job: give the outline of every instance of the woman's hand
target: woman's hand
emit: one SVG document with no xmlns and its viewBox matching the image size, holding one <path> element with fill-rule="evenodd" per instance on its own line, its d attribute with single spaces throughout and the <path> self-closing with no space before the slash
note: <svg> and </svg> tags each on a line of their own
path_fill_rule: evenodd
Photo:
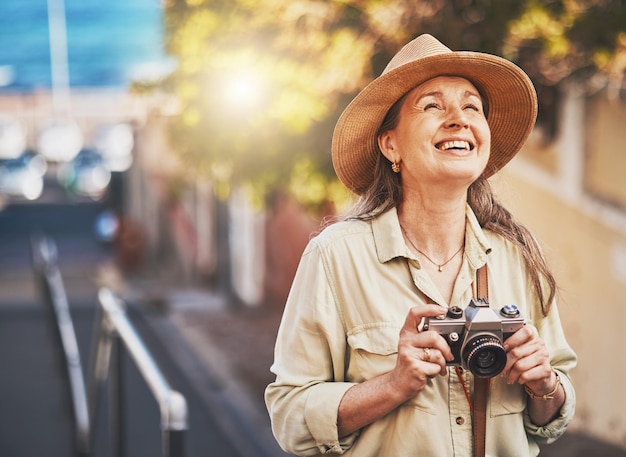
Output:
<svg viewBox="0 0 626 457">
<path fill-rule="evenodd" d="M 527 386 L 538 395 L 542 395 L 554 389 L 556 378 L 550 363 L 550 356 L 547 347 L 535 328 L 531 325 L 525 325 L 504 342 L 503 346 L 507 354 L 507 363 L 502 373 L 508 384 L 520 383 Z"/>
<path fill-rule="evenodd" d="M 339 406 L 337 422 L 339 436 L 343 437 L 383 417 L 403 403 L 417 394 L 425 387 L 429 378 L 446 373 L 446 360 L 453 360 L 451 350 L 444 338 L 435 331 L 419 332 L 419 326 L 423 317 L 435 317 L 443 314 L 447 311 L 439 305 L 426 305 L 411 308 L 400 332 L 396 365 L 392 371 L 353 386 L 344 395 Z"/>
<path fill-rule="evenodd" d="M 539 335 L 535 327 L 526 325 L 515 333 L 504 342 L 503 346 L 507 353 L 507 364 L 502 374 L 506 379 L 508 384 L 520 383 L 526 386 L 534 394 L 536 398 L 529 398 L 528 411 L 531 419 L 537 426 L 544 426 L 557 416 L 565 400 L 565 393 L 550 363 L 549 352 L 543 340 Z M 548 399 L 540 398 L 546 394 L 551 394 Z"/>
<path fill-rule="evenodd" d="M 437 305 L 427 305 L 410 308 L 400 333 L 398 348 L 398 354 L 395 368 L 391 373 L 391 381 L 399 391 L 408 399 L 420 392 L 426 386 L 428 379 L 440 375 L 447 374 L 446 362 L 454 359 L 451 349 L 443 337 L 434 331 L 419 332 L 419 325 L 424 317 L 435 317 L 445 314 L 445 309 Z"/>
</svg>

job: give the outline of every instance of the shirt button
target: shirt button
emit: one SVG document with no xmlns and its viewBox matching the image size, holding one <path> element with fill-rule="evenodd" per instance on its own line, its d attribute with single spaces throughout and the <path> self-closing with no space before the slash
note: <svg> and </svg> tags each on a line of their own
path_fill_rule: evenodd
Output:
<svg viewBox="0 0 626 457">
<path fill-rule="evenodd" d="M 465 421 L 464 418 L 459 416 L 459 417 L 456 418 L 456 421 L 457 425 L 463 425 Z"/>
</svg>

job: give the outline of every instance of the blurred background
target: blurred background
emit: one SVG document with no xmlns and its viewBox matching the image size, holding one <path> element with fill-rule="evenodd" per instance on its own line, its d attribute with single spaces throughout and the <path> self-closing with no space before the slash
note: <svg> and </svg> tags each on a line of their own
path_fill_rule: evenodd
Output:
<svg viewBox="0 0 626 457">
<path fill-rule="evenodd" d="M 626 283 L 626 2 L 619 0 L 357 0 L 3 0 L 0 6 L 0 333 L 1 349 L 0 403 L 13 405 L 0 413 L 0 453 L 7 456 L 67 455 L 72 446 L 72 412 L 65 371 L 45 293 L 40 292 L 32 249 L 34 236 L 51 236 L 56 246 L 53 263 L 60 267 L 84 367 L 91 366 L 100 287 L 108 287 L 124 299 L 146 345 L 191 403 L 187 455 L 202 455 L 219 440 L 226 441 L 217 455 L 282 455 L 272 444 L 261 393 L 271 376 L 272 347 L 282 308 L 302 250 L 323 219 L 341 212 L 352 198 L 335 177 L 330 158 L 330 142 L 335 121 L 352 97 L 378 74 L 402 45 L 421 33 L 431 33 L 453 50 L 469 49 L 501 55 L 519 64 L 532 78 L 539 95 L 539 121 L 523 151 L 491 181 L 500 198 L 539 239 L 560 284 L 559 309 L 568 339 L 580 357 L 574 376 L 578 397 L 577 416 L 564 438 L 541 455 L 626 455 L 625 345 Z M 127 455 L 151 455 L 161 445 L 154 402 L 131 389 L 125 429 Z M 105 430 L 94 441 L 100 455 L 116 455 Z M 150 445 L 129 424 L 144 421 L 156 437 Z M 127 381 L 138 392 L 147 391 L 139 374 L 128 368 Z M 225 420 L 215 398 L 227 396 L 234 419 Z M 242 429 L 258 447 L 240 444 Z M 183 364 L 189 350 L 198 360 Z M 151 419 L 131 415 L 144 409 Z M 235 395 L 223 385 L 238 385 Z M 218 384 L 216 397 L 205 397 Z"/>
</svg>

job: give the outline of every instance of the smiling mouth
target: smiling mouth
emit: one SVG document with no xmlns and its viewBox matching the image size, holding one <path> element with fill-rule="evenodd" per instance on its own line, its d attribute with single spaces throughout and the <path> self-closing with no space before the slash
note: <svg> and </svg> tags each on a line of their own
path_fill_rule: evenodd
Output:
<svg viewBox="0 0 626 457">
<path fill-rule="evenodd" d="M 457 141 L 446 141 L 436 144 L 435 147 L 440 150 L 445 151 L 451 150 L 470 151 L 474 150 L 474 145 L 467 141 L 455 140 Z"/>
</svg>

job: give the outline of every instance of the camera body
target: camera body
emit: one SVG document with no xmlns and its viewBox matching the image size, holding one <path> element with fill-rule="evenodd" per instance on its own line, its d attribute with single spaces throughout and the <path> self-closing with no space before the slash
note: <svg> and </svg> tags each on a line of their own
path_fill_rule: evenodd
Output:
<svg viewBox="0 0 626 457">
<path fill-rule="evenodd" d="M 503 341 L 525 325 L 525 321 L 516 305 L 507 305 L 498 310 L 491 308 L 486 298 L 472 298 L 469 304 L 465 310 L 457 306 L 449 307 L 445 316 L 425 319 L 423 329 L 435 331 L 444 337 L 448 343 L 454 356 L 454 360 L 446 364 L 450 366 L 460 366 L 471 371 L 476 377 L 490 378 L 496 376 L 504 369 L 507 359 L 507 355 L 502 345 Z"/>
</svg>

